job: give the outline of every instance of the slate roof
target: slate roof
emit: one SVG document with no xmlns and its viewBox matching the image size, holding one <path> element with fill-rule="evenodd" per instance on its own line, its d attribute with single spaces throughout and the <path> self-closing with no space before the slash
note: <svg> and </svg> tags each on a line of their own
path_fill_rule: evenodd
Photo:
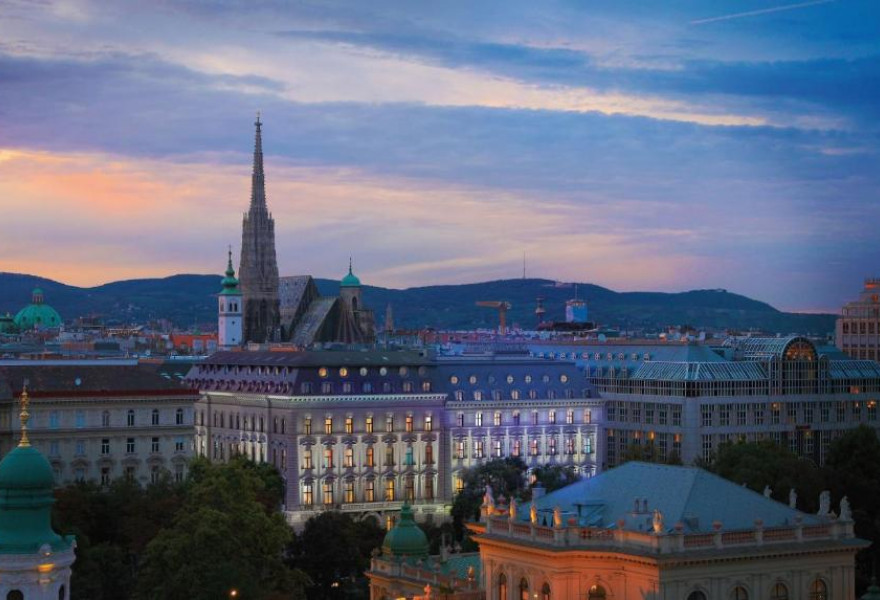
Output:
<svg viewBox="0 0 880 600">
<path fill-rule="evenodd" d="M 765 528 L 794 524 L 795 517 L 801 516 L 805 525 L 825 522 L 818 517 L 802 513 L 783 504 L 696 467 L 667 466 L 640 462 L 629 462 L 591 478 L 582 480 L 548 494 L 536 501 L 540 520 L 545 517 L 551 523 L 553 507 L 560 506 L 566 519 L 579 515 L 579 525 L 615 529 L 620 518 L 625 520 L 624 529 L 647 532 L 652 530 L 653 509 L 659 509 L 662 514 L 665 528 L 671 532 L 678 521 L 684 524 L 686 533 L 713 532 L 713 521 L 720 521 L 724 530 L 753 529 L 755 519 L 762 518 Z M 522 521 L 529 521 L 529 505 L 524 503 L 518 507 L 517 518 Z M 635 511 L 635 499 L 640 501 L 640 509 Z M 647 510 L 644 509 L 643 499 L 647 499 Z"/>
<path fill-rule="evenodd" d="M 0 389 L 11 390 L 12 396 L 20 394 L 24 380 L 28 380 L 28 389 L 31 397 L 50 396 L 77 396 L 87 394 L 126 394 L 148 392 L 165 394 L 173 392 L 191 396 L 193 391 L 183 386 L 180 379 L 164 377 L 160 371 L 160 365 L 152 364 L 124 365 L 88 365 L 78 364 L 66 366 L 54 364 L 46 365 L 28 364 L 20 366 L 0 366 L 0 379 L 4 384 Z"/>
<path fill-rule="evenodd" d="M 338 299 L 337 297 L 323 297 L 315 300 L 310 304 L 308 310 L 297 325 L 295 330 L 291 338 L 291 342 L 296 345 L 303 347 L 307 346 L 315 342 L 317 336 Z"/>
</svg>

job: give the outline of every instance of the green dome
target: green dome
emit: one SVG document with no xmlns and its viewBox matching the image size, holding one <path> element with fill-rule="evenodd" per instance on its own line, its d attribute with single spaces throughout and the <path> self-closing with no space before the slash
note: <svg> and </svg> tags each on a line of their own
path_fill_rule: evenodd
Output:
<svg viewBox="0 0 880 600">
<path fill-rule="evenodd" d="M 43 455 L 36 449 L 30 446 L 17 446 L 0 463 L 0 554 L 25 554 L 39 551 L 47 543 L 53 551 L 69 548 L 73 540 L 59 536 L 51 527 L 51 507 L 55 500 L 53 495 L 54 479 L 51 467 Z"/>
<path fill-rule="evenodd" d="M 349 270 L 347 274 L 342 278 L 341 283 L 341 287 L 358 287 L 362 285 L 358 277 L 353 274 L 351 261 L 350 260 Z"/>
<path fill-rule="evenodd" d="M 39 288 L 34 288 L 32 298 L 32 303 L 19 311 L 14 318 L 15 325 L 21 330 L 56 328 L 62 326 L 62 320 L 58 312 L 53 308 L 43 302 L 43 291 Z"/>
<path fill-rule="evenodd" d="M 398 522 L 385 536 L 382 547 L 384 554 L 389 556 L 412 557 L 428 557 L 429 545 L 426 535 L 415 522 L 411 508 L 407 502 L 401 508 L 400 518 Z"/>
</svg>

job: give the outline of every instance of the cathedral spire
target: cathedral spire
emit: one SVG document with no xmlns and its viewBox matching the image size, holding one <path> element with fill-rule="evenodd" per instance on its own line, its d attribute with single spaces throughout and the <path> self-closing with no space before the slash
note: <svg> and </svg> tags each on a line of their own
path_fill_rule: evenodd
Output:
<svg viewBox="0 0 880 600">
<path fill-rule="evenodd" d="M 262 125 L 260 112 L 258 111 L 256 116 L 255 127 L 255 140 L 253 164 L 252 183 L 251 209 L 266 210 L 265 176 L 264 175 L 261 130 Z"/>
</svg>

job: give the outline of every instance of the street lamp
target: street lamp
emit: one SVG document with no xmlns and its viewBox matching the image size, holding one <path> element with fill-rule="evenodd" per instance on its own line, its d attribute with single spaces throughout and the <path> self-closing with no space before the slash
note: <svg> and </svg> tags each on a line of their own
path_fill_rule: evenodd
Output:
<svg viewBox="0 0 880 600">
<path fill-rule="evenodd" d="M 234 589 L 231 589 L 229 593 L 229 597 L 232 598 L 237 598 L 238 596 L 238 590 Z"/>
</svg>

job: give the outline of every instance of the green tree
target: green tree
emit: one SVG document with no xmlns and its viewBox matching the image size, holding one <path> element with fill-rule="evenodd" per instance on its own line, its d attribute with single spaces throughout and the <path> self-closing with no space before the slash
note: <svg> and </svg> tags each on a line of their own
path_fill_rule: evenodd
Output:
<svg viewBox="0 0 880 600">
<path fill-rule="evenodd" d="M 478 466 L 464 470 L 461 475 L 463 486 L 462 491 L 455 495 L 451 511 L 456 539 L 463 540 L 465 536 L 464 522 L 478 520 L 486 485 L 491 485 L 496 499 L 503 496 L 507 499 L 521 497 L 526 490 L 524 473 L 528 468 L 520 457 L 505 457 L 491 460 Z"/>
<path fill-rule="evenodd" d="M 633 443 L 629 445 L 619 461 L 618 466 L 630 461 L 636 461 L 672 465 L 681 465 L 682 461 L 680 456 L 676 451 L 669 452 L 664 459 L 651 441 L 645 444 Z"/>
<path fill-rule="evenodd" d="M 233 461 L 224 465 L 197 465 L 183 505 L 177 512 L 170 527 L 162 530 L 149 542 L 138 574 L 136 596 L 145 599 L 212 599 L 228 597 L 230 590 L 238 590 L 239 597 L 261 599 L 280 591 L 289 591 L 294 582 L 282 559 L 283 550 L 293 534 L 281 515 L 267 509 L 259 498 L 266 493 L 266 484 L 257 472 L 242 461 Z"/>
<path fill-rule="evenodd" d="M 721 445 L 712 461 L 699 465 L 733 482 L 745 485 L 754 491 L 763 492 L 766 486 L 771 487 L 773 499 L 787 503 L 791 489 L 795 489 L 798 495 L 798 508 L 807 512 L 815 512 L 818 507 L 818 498 L 825 485 L 822 472 L 811 460 L 798 457 L 785 448 L 769 441 L 752 443 L 726 443 Z"/>
</svg>

